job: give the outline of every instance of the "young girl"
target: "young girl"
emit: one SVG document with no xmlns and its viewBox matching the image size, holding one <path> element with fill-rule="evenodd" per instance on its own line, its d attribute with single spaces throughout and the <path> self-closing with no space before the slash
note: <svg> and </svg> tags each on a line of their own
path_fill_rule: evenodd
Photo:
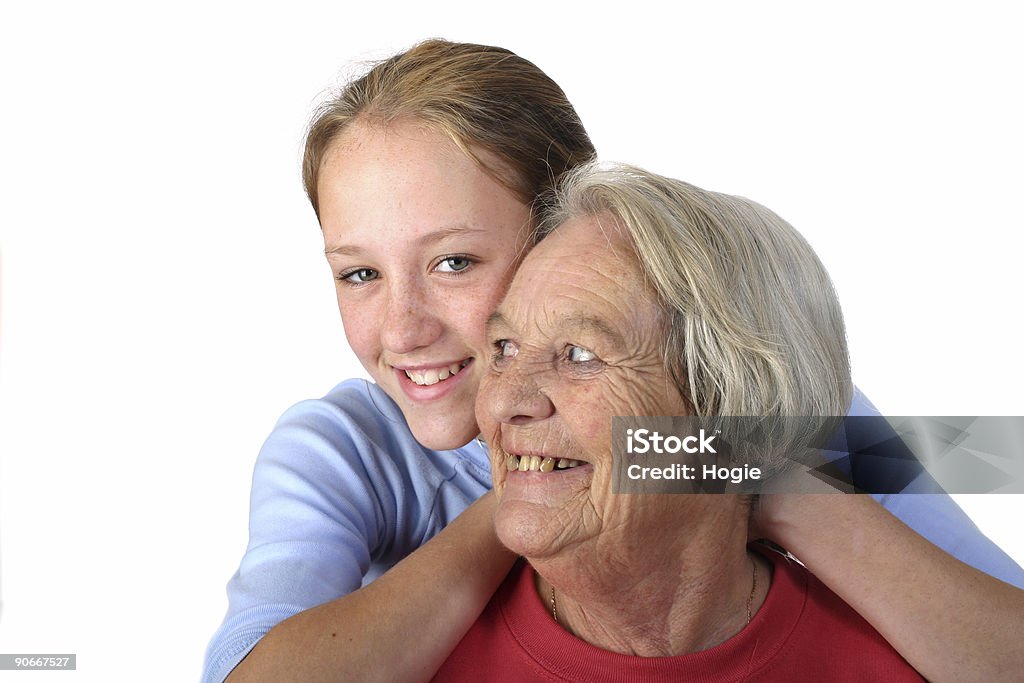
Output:
<svg viewBox="0 0 1024 683">
<path fill-rule="evenodd" d="M 487 446 L 478 441 L 473 407 L 486 349 L 483 326 L 503 293 L 531 237 L 534 200 L 563 172 L 593 158 L 595 152 L 581 122 L 560 88 L 531 63 L 501 48 L 429 40 L 375 66 L 317 111 L 307 137 L 303 171 L 305 187 L 320 222 L 348 342 L 374 381 L 346 380 L 322 399 L 302 402 L 283 415 L 260 453 L 254 470 L 249 547 L 228 587 L 229 613 L 208 648 L 204 676 L 206 681 L 237 680 L 428 680 L 478 615 L 515 560 L 495 538 Z M 825 507 L 812 496 L 774 496 L 757 516 L 758 531 L 784 544 L 880 631 L 924 676 L 962 678 L 979 674 L 980 653 L 1008 651 L 1002 644 L 1021 615 L 1020 592 L 966 566 L 920 537 L 866 496 L 833 496 Z M 889 497 L 885 502 L 903 521 L 988 574 L 1023 583 L 1024 574 L 977 531 L 947 495 Z M 953 609 L 984 617 L 982 630 L 940 619 Z M 907 566 L 914 567 L 912 588 L 905 583 Z M 852 411 L 871 410 L 860 396 Z"/>
</svg>

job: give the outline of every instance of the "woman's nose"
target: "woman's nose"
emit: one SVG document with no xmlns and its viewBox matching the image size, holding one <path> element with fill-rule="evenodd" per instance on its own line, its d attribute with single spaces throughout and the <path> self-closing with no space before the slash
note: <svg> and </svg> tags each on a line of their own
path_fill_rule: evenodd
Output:
<svg viewBox="0 0 1024 683">
<path fill-rule="evenodd" d="M 394 354 L 405 354 L 430 345 L 440 337 L 443 329 L 442 316 L 446 313 L 431 298 L 422 285 L 406 283 L 394 283 L 389 288 L 384 310 L 381 334 L 381 342 L 385 349 Z"/>
<path fill-rule="evenodd" d="M 539 385 L 538 380 L 543 369 L 537 366 L 531 367 L 528 362 L 517 359 L 514 363 L 500 373 L 490 375 L 481 385 L 481 401 L 487 404 L 488 411 L 495 421 L 502 423 L 517 425 L 543 420 L 551 416 L 555 411 L 554 405 Z"/>
</svg>

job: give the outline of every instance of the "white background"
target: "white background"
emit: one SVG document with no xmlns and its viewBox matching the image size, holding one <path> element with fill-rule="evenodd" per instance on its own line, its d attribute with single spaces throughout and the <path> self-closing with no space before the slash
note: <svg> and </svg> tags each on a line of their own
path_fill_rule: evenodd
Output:
<svg viewBox="0 0 1024 683">
<path fill-rule="evenodd" d="M 259 4 L 25 3 L 5 8 L 0 33 L 0 520 L 0 652 L 78 653 L 78 672 L 34 675 L 55 680 L 195 680 L 207 640 L 227 607 L 223 588 L 245 548 L 250 468 L 261 443 L 284 408 L 361 372 L 346 348 L 315 219 L 301 191 L 298 168 L 302 130 L 320 93 L 352 71 L 353 60 L 381 57 L 430 36 L 503 45 L 538 63 L 567 90 L 604 158 L 628 161 L 714 189 L 742 194 L 773 208 L 809 237 L 834 277 L 846 313 L 856 381 L 887 414 L 1024 414 L 1019 314 L 1022 169 L 1021 22 L 1007 4 L 859 3 L 841 11 L 830 3 L 714 3 L 714 9 L 681 6 L 669 13 L 635 0 L 605 11 L 557 2 L 455 5 L 333 2 L 274 10 Z M 962 501 L 983 528 L 1021 562 L 1024 543 L 1015 523 L 1024 508 L 1020 497 L 989 496 Z"/>
</svg>

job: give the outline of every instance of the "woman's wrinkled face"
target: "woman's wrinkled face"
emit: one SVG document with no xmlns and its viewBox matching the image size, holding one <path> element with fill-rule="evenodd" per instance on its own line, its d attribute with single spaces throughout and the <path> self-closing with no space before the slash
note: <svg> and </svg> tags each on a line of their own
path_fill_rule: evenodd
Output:
<svg viewBox="0 0 1024 683">
<path fill-rule="evenodd" d="M 374 381 L 399 405 L 418 441 L 435 450 L 462 446 L 479 433 L 472 407 L 485 364 L 478 355 L 484 347 L 485 322 L 505 292 L 531 231 L 531 210 L 455 145 L 449 137 L 412 121 L 384 126 L 354 123 L 331 144 L 321 169 L 318 190 L 326 256 L 336 281 L 337 299 L 349 344 Z"/>
<path fill-rule="evenodd" d="M 647 515 L 650 501 L 641 495 L 612 495 L 611 424 L 615 415 L 685 415 L 686 407 L 662 361 L 661 345 L 666 325 L 655 295 L 645 284 L 627 239 L 610 215 L 571 219 L 539 244 L 524 261 L 505 298 L 487 326 L 493 355 L 478 398 L 477 411 L 483 435 L 490 442 L 494 487 L 500 501 L 495 523 L 501 539 L 509 548 L 534 560 L 592 541 L 613 529 L 638 530 L 635 515 Z M 646 528 L 664 528 L 649 519 Z"/>
</svg>

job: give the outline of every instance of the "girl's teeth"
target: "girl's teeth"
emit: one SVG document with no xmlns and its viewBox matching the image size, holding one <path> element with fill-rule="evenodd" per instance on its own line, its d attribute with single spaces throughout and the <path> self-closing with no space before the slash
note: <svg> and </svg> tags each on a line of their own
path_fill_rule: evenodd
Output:
<svg viewBox="0 0 1024 683">
<path fill-rule="evenodd" d="M 405 373 L 408 378 L 416 384 L 422 386 L 430 386 L 457 374 L 464 366 L 462 363 L 454 363 L 438 369 L 419 370 L 406 370 Z"/>
</svg>

